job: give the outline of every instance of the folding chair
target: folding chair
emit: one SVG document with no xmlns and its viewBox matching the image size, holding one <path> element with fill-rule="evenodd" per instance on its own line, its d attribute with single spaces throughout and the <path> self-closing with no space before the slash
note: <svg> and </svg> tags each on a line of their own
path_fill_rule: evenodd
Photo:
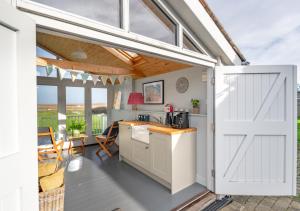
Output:
<svg viewBox="0 0 300 211">
<path fill-rule="evenodd" d="M 102 157 L 98 154 L 102 151 L 110 157 L 112 157 L 112 154 L 110 150 L 108 149 L 113 145 L 114 145 L 118 148 L 119 148 L 116 142 L 115 142 L 118 135 L 119 130 L 118 122 L 114 122 L 110 127 L 108 131 L 107 135 L 104 135 L 96 136 L 96 140 L 99 145 L 99 149 L 96 151 L 96 155 L 100 157 L 100 158 Z"/>
<path fill-rule="evenodd" d="M 61 155 L 64 143 L 64 142 L 65 141 L 61 140 L 56 141 L 54 135 L 52 127 L 48 127 L 50 128 L 39 128 L 39 131 L 43 129 L 46 129 L 46 131 L 40 132 L 38 134 L 38 160 L 41 161 L 44 159 L 44 155 L 52 154 L 56 154 L 58 160 L 63 161 L 63 159 Z"/>
</svg>

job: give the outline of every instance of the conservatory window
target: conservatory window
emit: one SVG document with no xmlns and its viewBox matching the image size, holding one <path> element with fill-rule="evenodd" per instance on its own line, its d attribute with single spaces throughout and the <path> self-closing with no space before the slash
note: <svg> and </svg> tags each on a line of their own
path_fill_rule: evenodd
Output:
<svg viewBox="0 0 300 211">
<path fill-rule="evenodd" d="M 183 34 L 183 48 L 186 49 L 193 51 L 202 53 L 201 49 L 200 51 L 199 49 L 191 40 L 184 32 Z"/>
<path fill-rule="evenodd" d="M 37 88 L 37 123 L 38 127 L 52 127 L 56 132 L 58 128 L 58 106 L 57 108 L 58 103 L 57 90 L 57 86 L 38 85 Z"/>
<path fill-rule="evenodd" d="M 120 0 L 88 0 L 90 1 L 82 0 L 31 0 L 38 3 L 39 3 L 59 9 L 68 12 L 84 17 L 90 19 L 107 24 L 118 27 L 120 27 Z"/>
<path fill-rule="evenodd" d="M 150 0 L 130 0 L 130 13 L 129 11 L 130 17 L 130 31 L 139 34 L 171 44 L 176 45 L 176 26 L 174 22 L 154 3 Z"/>
<path fill-rule="evenodd" d="M 52 71 L 47 70 L 47 68 L 46 67 L 38 66 L 36 68 L 37 73 L 36 71 L 37 76 L 42 77 L 47 77 L 56 78 L 57 76 L 57 70 L 54 68 L 50 70 Z M 39 57 L 47 58 L 52 59 L 58 59 L 58 57 L 52 53 L 43 49 L 44 48 L 36 47 L 36 55 Z"/>
</svg>

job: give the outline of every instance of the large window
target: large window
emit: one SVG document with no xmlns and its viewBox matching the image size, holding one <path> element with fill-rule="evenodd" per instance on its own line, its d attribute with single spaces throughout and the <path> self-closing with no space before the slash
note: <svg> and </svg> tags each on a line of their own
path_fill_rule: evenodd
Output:
<svg viewBox="0 0 300 211">
<path fill-rule="evenodd" d="M 44 77 L 57 77 L 57 70 L 54 68 L 50 69 L 52 70 L 47 70 L 47 67 L 37 66 L 37 76 Z M 36 53 L 38 57 L 41 57 L 53 59 L 57 59 L 57 56 L 39 47 L 36 47 Z"/>
<path fill-rule="evenodd" d="M 159 9 L 157 5 L 156 5 L 150 0 L 130 0 L 130 31 L 139 34 L 153 38 L 171 44 L 176 45 L 176 25 Z"/>
<path fill-rule="evenodd" d="M 84 101 L 85 103 L 84 87 L 66 87 L 66 126 L 67 132 L 70 132 L 70 125 L 72 125 L 72 122 L 80 123 L 84 123 L 85 121 L 85 112 Z M 84 132 L 86 131 L 82 131 L 80 132 Z"/>
<path fill-rule="evenodd" d="M 38 127 L 52 127 L 56 132 L 58 128 L 58 120 L 57 99 L 57 87 L 55 86 L 38 85 L 37 88 L 37 105 L 38 113 L 37 111 L 38 123 Z"/>
<path fill-rule="evenodd" d="M 120 0 L 31 0 L 33 1 L 65 11 L 87 18 L 100 22 L 108 24 L 113 26 L 120 27 Z"/>
<path fill-rule="evenodd" d="M 202 53 L 199 49 L 191 40 L 184 32 L 183 35 L 183 48 L 193 51 Z"/>
<path fill-rule="evenodd" d="M 103 132 L 107 126 L 107 89 L 105 88 L 92 88 L 92 134 L 95 135 L 103 133 Z"/>
</svg>

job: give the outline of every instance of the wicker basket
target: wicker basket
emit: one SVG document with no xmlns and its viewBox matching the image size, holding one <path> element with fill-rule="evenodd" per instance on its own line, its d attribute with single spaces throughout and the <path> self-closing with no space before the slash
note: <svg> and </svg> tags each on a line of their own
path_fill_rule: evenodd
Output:
<svg viewBox="0 0 300 211">
<path fill-rule="evenodd" d="M 40 192 L 39 195 L 39 210 L 42 211 L 63 211 L 64 209 L 64 197 L 65 187 L 64 185 L 61 187 L 50 191 L 44 192 Z"/>
</svg>

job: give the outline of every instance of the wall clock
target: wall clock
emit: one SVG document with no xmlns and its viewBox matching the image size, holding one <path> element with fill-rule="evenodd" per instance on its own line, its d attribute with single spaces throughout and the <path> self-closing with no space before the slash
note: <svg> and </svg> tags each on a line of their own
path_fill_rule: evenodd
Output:
<svg viewBox="0 0 300 211">
<path fill-rule="evenodd" d="M 189 86 L 189 82 L 187 78 L 185 77 L 180 77 L 176 82 L 176 88 L 177 92 L 182 93 L 184 93 L 188 90 Z"/>
</svg>

